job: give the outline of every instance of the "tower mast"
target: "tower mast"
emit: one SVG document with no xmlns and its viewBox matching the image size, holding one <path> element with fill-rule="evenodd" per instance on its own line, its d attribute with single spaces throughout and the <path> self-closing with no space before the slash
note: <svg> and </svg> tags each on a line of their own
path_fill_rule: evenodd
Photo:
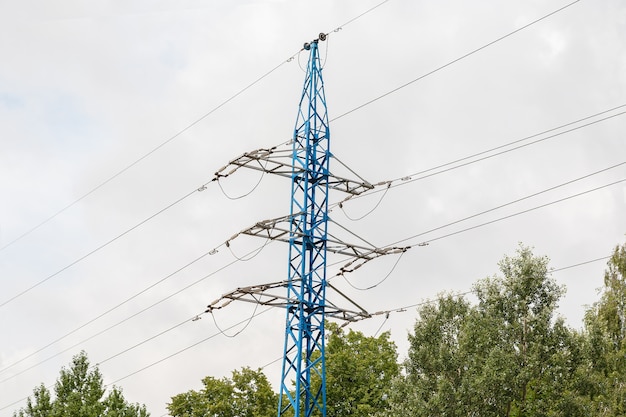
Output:
<svg viewBox="0 0 626 417">
<path fill-rule="evenodd" d="M 324 334 L 327 240 L 330 140 L 329 123 L 318 47 L 319 41 L 325 41 L 326 35 L 322 33 L 318 39 L 304 45 L 304 49 L 310 52 L 302 95 L 300 100 L 292 147 L 291 201 L 289 247 L 288 297 L 291 301 L 286 308 L 286 327 L 278 415 L 292 414 L 296 417 L 326 416 L 325 341 Z"/>
</svg>

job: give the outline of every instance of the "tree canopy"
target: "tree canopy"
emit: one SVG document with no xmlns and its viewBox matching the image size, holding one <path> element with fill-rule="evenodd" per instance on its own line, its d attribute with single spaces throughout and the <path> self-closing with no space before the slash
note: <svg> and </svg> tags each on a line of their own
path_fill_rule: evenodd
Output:
<svg viewBox="0 0 626 417">
<path fill-rule="evenodd" d="M 277 397 L 266 377 L 261 370 L 255 370 L 245 367 L 241 371 L 233 370 L 231 379 L 226 377 L 219 379 L 209 376 L 202 379 L 203 387 L 200 391 L 193 390 L 173 396 L 167 407 L 171 416 L 178 417 L 202 417 L 206 416 L 221 417 L 276 417 Z"/>
<path fill-rule="evenodd" d="M 28 398 L 26 406 L 14 413 L 13 417 L 64 417 L 69 416 L 92 417 L 149 417 L 146 406 L 128 403 L 125 399 L 120 388 L 114 386 L 105 397 L 106 390 L 103 384 L 102 376 L 97 367 L 91 367 L 86 353 L 82 351 L 73 358 L 69 368 L 62 368 L 59 377 L 54 386 L 54 398 L 43 383 L 34 389 L 33 396 Z"/>
<path fill-rule="evenodd" d="M 396 346 L 389 338 L 389 332 L 376 337 L 369 337 L 360 332 L 350 330 L 346 333 L 337 324 L 327 323 L 328 342 L 326 347 L 327 405 L 328 417 L 355 416 L 369 416 L 376 412 L 387 409 L 387 399 L 390 394 L 390 381 L 399 374 Z M 168 406 L 171 417 L 198 417 L 210 415 L 216 417 L 274 417 L 277 412 L 278 396 L 273 391 L 266 377 L 260 369 L 255 371 L 243 367 L 241 371 L 233 371 L 231 378 L 217 379 L 209 376 L 203 379 L 203 388 L 198 391 L 191 390 L 174 396 Z M 319 384 L 319 379 L 314 379 L 311 384 Z"/>
<path fill-rule="evenodd" d="M 626 415 L 626 354 L 624 336 L 626 250 L 625 246 L 616 248 L 608 264 L 601 300 L 588 310 L 583 331 L 577 331 L 566 326 L 563 319 L 555 313 L 564 290 L 550 277 L 547 258 L 533 255 L 531 249 L 521 246 L 515 257 L 506 257 L 499 263 L 501 275 L 477 281 L 473 292 L 478 301 L 473 306 L 466 298 L 442 295 L 435 304 L 422 305 L 413 332 L 409 337 L 410 346 L 403 376 L 395 380 L 389 416 L 442 416 L 575 416 Z"/>
</svg>

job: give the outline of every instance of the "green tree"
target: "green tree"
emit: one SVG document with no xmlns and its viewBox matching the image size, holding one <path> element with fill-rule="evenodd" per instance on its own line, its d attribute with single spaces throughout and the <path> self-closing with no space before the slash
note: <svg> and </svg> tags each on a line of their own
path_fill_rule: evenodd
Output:
<svg viewBox="0 0 626 417">
<path fill-rule="evenodd" d="M 477 281 L 473 291 L 478 301 L 473 307 L 464 297 L 440 296 L 436 304 L 421 306 L 410 342 L 409 356 L 405 364 L 406 375 L 395 381 L 392 401 L 392 415 L 437 416 L 534 416 L 585 415 L 575 394 L 571 394 L 571 380 L 580 365 L 579 339 L 555 314 L 558 302 L 564 291 L 549 275 L 547 258 L 534 256 L 529 248 L 521 246 L 514 257 L 506 257 L 498 264 L 502 275 Z"/>
<path fill-rule="evenodd" d="M 607 265 L 604 278 L 604 286 L 600 300 L 587 310 L 585 318 L 585 364 L 580 373 L 580 382 L 578 392 L 581 399 L 592 413 L 596 415 L 626 415 L 626 244 L 615 247 Z"/>
<path fill-rule="evenodd" d="M 364 417 L 370 416 L 379 411 L 385 411 L 388 407 L 388 398 L 391 392 L 391 380 L 399 375 L 399 366 L 397 360 L 397 350 L 395 344 L 389 339 L 390 334 L 386 332 L 377 337 L 369 337 L 360 332 L 349 330 L 346 334 L 336 323 L 327 323 L 327 332 L 329 336 L 326 348 L 327 412 L 327 417 L 341 417 L 345 416 Z"/>
<path fill-rule="evenodd" d="M 245 367 L 240 371 L 232 371 L 232 378 L 217 379 L 213 377 L 206 377 L 202 380 L 204 387 L 199 391 L 192 390 L 172 397 L 172 401 L 167 405 L 170 415 L 174 417 L 202 417 L 206 416 L 219 417 L 275 417 L 278 399 L 266 377 L 260 369 L 256 371 Z"/>
<path fill-rule="evenodd" d="M 392 379 L 399 374 L 396 346 L 389 338 L 389 332 L 376 337 L 368 337 L 359 332 L 350 330 L 346 333 L 337 324 L 327 323 L 328 342 L 326 347 L 327 417 L 340 417 L 344 416 L 365 417 L 387 409 Z M 209 376 L 203 379 L 203 388 L 199 391 L 192 390 L 172 397 L 172 401 L 167 406 L 172 417 L 202 417 L 206 416 L 223 417 L 274 417 L 277 413 L 278 395 L 272 391 L 271 387 L 261 370 L 253 371 L 244 367 L 241 371 L 234 371 L 231 378 L 217 379 Z M 314 376 L 311 382 L 312 386 L 319 386 L 320 381 L 319 377 Z"/>
<path fill-rule="evenodd" d="M 145 407 L 137 404 L 130 404 L 124 399 L 121 389 L 113 387 L 110 393 L 105 397 L 105 389 L 103 385 L 102 377 L 97 367 L 91 367 L 86 353 L 83 351 L 74 357 L 69 368 L 62 369 L 54 387 L 55 397 L 51 397 L 49 390 L 42 384 L 34 389 L 33 396 L 28 398 L 26 406 L 14 413 L 14 417 L 62 417 L 69 416 L 92 417 L 149 417 Z"/>
</svg>

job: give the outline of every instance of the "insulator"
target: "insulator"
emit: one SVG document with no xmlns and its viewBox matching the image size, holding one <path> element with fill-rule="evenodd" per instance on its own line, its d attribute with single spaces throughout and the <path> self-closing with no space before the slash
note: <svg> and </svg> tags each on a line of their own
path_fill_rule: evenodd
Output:
<svg viewBox="0 0 626 417">
<path fill-rule="evenodd" d="M 324 33 L 320 33 L 319 36 L 319 40 L 324 41 L 326 40 L 327 35 Z"/>
<path fill-rule="evenodd" d="M 310 43 L 306 42 L 305 42 L 303 46 L 303 49 L 308 50 L 310 50 L 311 46 Z"/>
</svg>

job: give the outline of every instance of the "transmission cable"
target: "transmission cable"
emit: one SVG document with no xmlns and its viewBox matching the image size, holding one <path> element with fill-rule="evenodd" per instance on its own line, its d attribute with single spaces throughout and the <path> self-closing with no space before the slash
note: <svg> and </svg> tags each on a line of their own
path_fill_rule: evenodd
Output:
<svg viewBox="0 0 626 417">
<path fill-rule="evenodd" d="M 162 299 L 154 303 L 92 335 L 53 355 L 1 381 L 0 384 L 5 382 L 64 353 L 105 333 L 156 306 L 175 296 L 226 269 L 239 261 L 234 260 L 229 263 L 208 274 Z M 78 330 L 82 328 L 107 314 L 148 289 L 144 289 L 143 291 L 115 307 L 102 314 L 54 341 L 21 359 L 2 369 L 1 371 L 8 369 L 42 351 L 46 348 L 76 332 Z M 174 274 L 195 262 L 194 261 L 174 273 Z M 251 251 L 246 255 L 253 253 L 258 250 L 258 248 Z M 150 288 L 157 284 L 153 284 Z"/>
<path fill-rule="evenodd" d="M 206 188 L 206 184 L 202 187 L 194 190 L 163 209 L 114 238 L 100 246 L 61 269 L 5 301 L 0 304 L 0 308 L 18 298 L 52 278 L 103 248 L 107 246 L 148 221 L 175 205 L 182 201 L 197 191 L 201 191 Z M 394 185 L 389 185 L 384 191 L 386 192 L 390 188 L 399 186 L 406 183 L 420 180 L 445 172 L 465 166 L 528 146 L 586 127 L 618 116 L 625 114 L 626 112 L 621 112 L 562 132 L 528 143 L 468 162 L 433 173 L 416 178 L 411 178 L 407 179 L 402 183 Z M 621 105 L 613 108 L 555 128 L 521 139 L 484 151 L 444 164 L 410 175 L 409 177 L 427 172 L 459 162 L 517 143 L 546 133 L 605 113 L 626 106 L 626 105 Z M 273 71 L 272 70 L 246 88 L 250 87 Z M 375 190 L 365 194 L 370 195 L 377 192 L 381 192 L 381 190 Z M 207 116 L 218 108 L 216 108 L 202 117 Z M 363 194 L 352 198 L 359 198 L 366 195 Z M 191 127 L 193 124 L 178 133 L 180 134 L 185 130 Z M 124 172 L 120 171 L 111 179 Z M 343 209 L 341 202 L 337 204 Z M 155 148 L 152 152 L 156 151 L 159 148 Z M 194 124 L 202 120 L 198 119 Z M 142 159 L 149 155 L 150 153 L 145 155 Z M 129 165 L 125 170 L 133 166 Z M 138 163 L 141 159 L 139 159 L 134 164 Z M 241 90 L 239 94 L 246 90 Z M 221 104 L 225 105 L 228 101 Z M 176 136 L 169 139 L 173 140 Z M 374 209 L 381 203 L 379 202 Z M 399 179 L 407 178 L 406 176 Z M 95 188 L 90 193 L 96 190 Z M 575 3 L 581 0 L 577 0 Z M 164 142 L 161 146 L 167 142 Z"/>
<path fill-rule="evenodd" d="M 284 64 L 291 61 L 293 56 L 285 60 L 225 100 L 218 105 L 207 112 L 149 151 L 119 171 L 112 175 L 89 191 L 30 229 L 8 243 L 0 247 L 0 252 L 36 230 L 73 206 L 98 190 L 150 156 L 167 144 L 171 142 L 215 112 L 258 83 L 280 68 Z"/>
<path fill-rule="evenodd" d="M 626 111 L 621 112 L 577 126 L 545 137 L 488 155 L 468 161 L 467 160 L 513 145 L 580 122 L 626 106 L 626 104 L 621 105 L 569 123 L 501 145 L 476 153 L 433 167 L 403 177 L 381 182 L 380 184 L 388 184 L 385 189 L 374 190 L 357 195 L 351 195 L 337 203 L 333 203 L 331 207 L 339 206 L 344 211 L 343 204 L 349 200 L 353 200 L 378 193 L 384 192 L 386 194 L 389 188 L 395 188 L 410 183 L 425 179 L 498 156 L 558 137 L 596 124 L 626 114 Z M 450 166 L 459 162 L 464 162 L 461 164 Z M 380 200 L 376 206 L 380 205 Z"/>
<path fill-rule="evenodd" d="M 394 243 L 392 245 L 412 239 L 462 222 L 497 210 L 520 202 L 540 195 L 574 183 L 608 171 L 622 166 L 626 165 L 626 162 L 622 162 L 606 168 L 585 175 L 559 184 L 548 188 L 497 206 L 477 213 L 429 230 L 419 233 L 408 238 Z M 613 183 L 608 185 L 614 185 Z"/>
<path fill-rule="evenodd" d="M 136 374 L 141 372 L 182 353 L 222 334 L 223 332 L 219 331 L 195 343 L 177 351 L 167 356 L 137 370 L 110 383 L 109 385 L 115 384 Z M 251 318 L 246 318 L 222 330 L 230 330 L 238 326 L 247 322 Z M 269 307 L 255 314 L 252 318 L 255 318 L 267 312 L 273 308 Z"/>
<path fill-rule="evenodd" d="M 420 80 L 460 61 L 482 50 L 507 38 L 529 27 L 546 19 L 551 16 L 568 8 L 581 1 L 582 0 L 576 0 L 568 4 L 541 17 L 492 41 L 461 56 L 439 67 L 383 94 L 360 105 L 330 120 L 332 122 L 337 120 L 360 109 L 369 105 L 406 87 Z"/>
<path fill-rule="evenodd" d="M 212 253 L 210 251 L 203 254 L 171 273 L 138 292 L 121 302 L 72 330 L 60 337 L 14 362 L 0 369 L 0 373 L 1 373 L 9 369 L 31 357 L 82 329 L 117 309 L 168 279 L 199 261 Z M 5 381 L 3 379 L 0 384 Z M 87 340 L 83 340 L 81 343 Z"/>
<path fill-rule="evenodd" d="M 212 335 L 163 358 L 144 367 L 134 372 L 105 385 L 107 387 L 115 384 L 122 380 L 134 375 L 160 363 L 188 350 L 198 345 L 218 336 L 223 333 L 218 332 Z M 26 400 L 30 397 L 28 396 L 1 407 L 0 406 L 0 411 L 4 410 L 21 402 Z M 103 360 L 91 366 L 92 368 L 108 361 L 122 354 L 123 353 L 118 353 Z M 250 319 L 245 319 L 226 328 L 225 330 L 230 330 L 244 323 Z M 255 314 L 255 318 L 271 309 L 269 308 Z M 187 319 L 186 321 L 172 327 L 168 331 L 178 327 L 188 321 Z M 51 384 L 46 388 L 51 389 L 56 384 Z M 153 335 L 150 339 L 154 339 Z M 127 349 L 124 353 L 131 349 Z"/>
<path fill-rule="evenodd" d="M 210 110 L 146 153 L 134 161 L 106 179 L 81 196 L 76 199 L 42 221 L 21 234 L 7 243 L 0 247 L 0 252 L 29 235 L 61 214 L 118 177 L 153 154 L 166 145 L 176 139 L 196 125 L 257 84 L 277 70 L 286 63 L 290 63 L 302 51 L 302 47 L 299 51 L 293 54 L 240 90 Z M 339 32 L 344 27 L 366 15 L 390 0 L 385 0 L 365 11 L 336 28 L 332 32 Z"/>
<path fill-rule="evenodd" d="M 77 264 L 105 247 L 125 236 L 129 233 L 176 205 L 180 203 L 195 193 L 200 192 L 206 189 L 206 185 L 210 183 L 211 181 L 205 183 L 199 188 L 195 189 L 174 201 L 150 216 L 113 238 L 97 247 L 60 269 L 8 299 L 0 304 L 0 308 L 3 307 L 22 296 L 51 279 L 57 276 L 66 270 Z"/>
<path fill-rule="evenodd" d="M 626 177 L 619 180 L 597 187 L 581 192 L 540 205 L 486 222 L 460 230 L 437 237 L 426 240 L 419 243 L 418 246 L 424 246 L 436 241 L 449 237 L 485 226 L 530 212 L 584 195 L 622 183 L 626 181 Z M 423 234 L 429 232 L 424 232 L 398 241 L 391 244 L 393 245 L 410 240 Z M 448 226 L 446 224 L 440 228 Z"/>
</svg>

